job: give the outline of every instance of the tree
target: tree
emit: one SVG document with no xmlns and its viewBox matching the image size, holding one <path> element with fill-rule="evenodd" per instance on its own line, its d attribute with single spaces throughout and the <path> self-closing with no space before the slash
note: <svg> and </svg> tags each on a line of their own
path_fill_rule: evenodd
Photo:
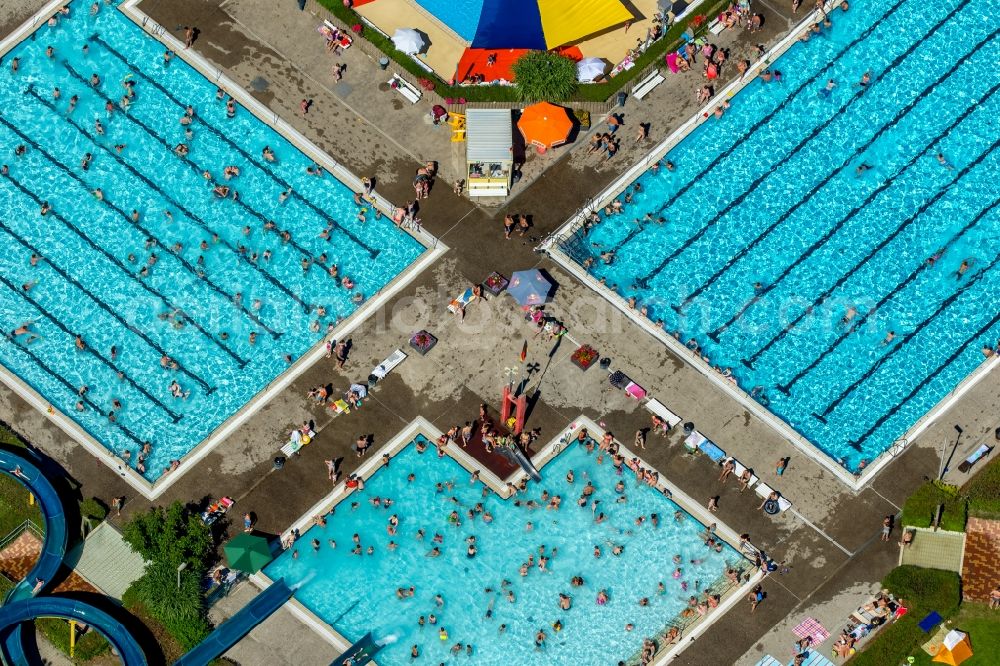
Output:
<svg viewBox="0 0 1000 666">
<path fill-rule="evenodd" d="M 136 516 L 124 526 L 123 535 L 127 543 L 146 560 L 152 563 L 165 563 L 175 569 L 184 561 L 191 571 L 202 575 L 206 569 L 206 564 L 213 547 L 211 534 L 208 528 L 199 517 L 188 512 L 180 502 L 175 502 L 165 509 L 156 506 L 147 512 Z"/>
<path fill-rule="evenodd" d="M 518 59 L 512 67 L 515 79 L 515 87 L 520 99 L 527 101 L 558 101 L 566 99 L 571 96 L 577 87 L 576 66 L 572 59 L 547 51 L 530 51 Z"/>
<path fill-rule="evenodd" d="M 211 533 L 200 517 L 191 513 L 178 501 L 166 508 L 156 507 L 136 516 L 125 525 L 123 535 L 127 543 L 149 563 L 142 577 L 133 582 L 123 597 L 126 607 L 132 609 L 140 605 L 188 650 L 196 644 L 210 631 L 201 581 L 206 576 L 209 562 L 213 554 L 213 543 Z M 182 563 L 187 565 L 181 572 L 177 570 Z"/>
</svg>

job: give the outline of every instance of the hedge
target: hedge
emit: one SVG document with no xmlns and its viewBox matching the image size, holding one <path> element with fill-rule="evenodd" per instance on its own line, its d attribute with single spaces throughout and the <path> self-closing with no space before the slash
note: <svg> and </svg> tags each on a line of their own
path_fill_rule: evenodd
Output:
<svg viewBox="0 0 1000 666">
<path fill-rule="evenodd" d="M 104 637 L 98 632 L 92 629 L 81 635 L 78 628 L 73 655 L 74 663 L 85 662 L 104 654 L 109 651 L 109 645 Z M 69 632 L 69 623 L 65 620 L 54 618 L 42 618 L 35 620 L 35 626 L 51 644 L 66 655 L 70 655 Z"/>
<path fill-rule="evenodd" d="M 993 519 L 1000 519 L 1000 458 L 992 461 L 964 487 L 964 491 L 968 498 L 969 514 L 980 518 Z"/>
<path fill-rule="evenodd" d="M 919 623 L 930 611 L 936 611 L 945 619 L 957 612 L 960 602 L 960 580 L 957 573 L 905 565 L 892 570 L 882 582 L 884 588 L 888 589 L 896 598 L 904 600 L 909 612 L 896 622 L 881 629 L 851 661 L 852 666 L 884 666 L 903 662 L 916 646 L 927 639 L 927 634 L 919 627 Z"/>
<path fill-rule="evenodd" d="M 924 528 L 931 527 L 937 512 L 939 505 L 944 504 L 944 510 L 942 514 L 940 528 L 951 531 L 964 531 L 966 519 L 966 505 L 964 500 L 958 496 L 958 488 L 936 481 L 929 481 L 917 488 L 907 499 L 903 507 L 901 521 L 903 525 Z"/>
<path fill-rule="evenodd" d="M 416 78 L 436 79 L 434 91 L 443 98 L 463 98 L 469 102 L 506 102 L 515 103 L 519 101 L 514 87 L 503 85 L 473 86 L 451 86 L 425 70 L 409 56 L 396 49 L 392 41 L 363 22 L 359 14 L 349 7 L 345 7 L 342 0 L 316 0 L 348 27 L 358 24 L 365 26 L 361 36 Z M 669 51 L 678 48 L 681 43 L 681 35 L 697 15 L 702 14 L 710 18 L 703 23 L 705 29 L 711 18 L 719 13 L 730 4 L 730 0 L 709 1 L 702 8 L 674 24 L 661 39 L 654 42 L 646 52 L 636 59 L 634 67 L 617 75 L 605 83 L 578 86 L 576 93 L 566 102 L 603 102 L 609 99 L 630 81 L 635 78 L 648 66 L 661 59 Z"/>
</svg>

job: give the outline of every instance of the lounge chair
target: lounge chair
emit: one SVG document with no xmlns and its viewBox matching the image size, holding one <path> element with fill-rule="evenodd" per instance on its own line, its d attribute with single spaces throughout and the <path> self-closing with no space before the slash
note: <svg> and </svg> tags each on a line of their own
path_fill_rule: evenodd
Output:
<svg viewBox="0 0 1000 666">
<path fill-rule="evenodd" d="M 734 466 L 734 474 L 738 479 L 748 468 L 742 464 L 739 460 L 733 458 Z M 750 480 L 747 487 L 752 488 L 759 480 L 759 478 L 751 472 Z"/>
<path fill-rule="evenodd" d="M 768 510 L 769 506 L 764 506 L 764 510 L 770 515 L 776 515 L 792 507 L 791 502 L 783 497 L 779 494 L 778 498 L 772 510 Z M 777 492 L 764 482 L 760 482 L 754 489 L 755 493 L 760 497 L 765 500 L 770 496 L 772 492 Z"/>
<path fill-rule="evenodd" d="M 397 348 L 393 353 L 372 370 L 369 377 L 369 381 L 373 377 L 378 381 L 385 378 L 387 374 L 407 358 L 407 354 Z"/>
<path fill-rule="evenodd" d="M 980 460 L 988 456 L 992 453 L 994 447 L 989 446 L 986 444 L 982 444 L 968 457 L 958 467 L 959 471 L 966 473 Z"/>
<path fill-rule="evenodd" d="M 471 288 L 468 288 L 459 296 L 451 301 L 447 308 L 452 314 L 458 314 L 458 312 L 472 301 L 475 297 Z"/>
<path fill-rule="evenodd" d="M 645 405 L 645 408 L 652 413 L 664 420 L 668 424 L 668 429 L 672 429 L 676 425 L 681 422 L 681 418 L 668 409 L 656 399 L 650 398 Z"/>
<path fill-rule="evenodd" d="M 205 511 L 201 513 L 201 520 L 207 525 L 211 525 L 225 515 L 228 511 L 236 502 L 230 497 L 222 497 L 216 502 L 210 505 Z"/>
</svg>

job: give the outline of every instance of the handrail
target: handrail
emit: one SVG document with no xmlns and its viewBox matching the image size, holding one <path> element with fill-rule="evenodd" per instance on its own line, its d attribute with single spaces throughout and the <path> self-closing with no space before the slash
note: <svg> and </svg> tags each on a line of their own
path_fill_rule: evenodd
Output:
<svg viewBox="0 0 1000 666">
<path fill-rule="evenodd" d="M 0 550 L 2 550 L 10 543 L 15 540 L 26 530 L 33 532 L 36 536 L 40 537 L 44 536 L 41 530 L 31 519 L 25 519 L 21 524 L 16 527 L 4 537 L 0 541 Z"/>
</svg>

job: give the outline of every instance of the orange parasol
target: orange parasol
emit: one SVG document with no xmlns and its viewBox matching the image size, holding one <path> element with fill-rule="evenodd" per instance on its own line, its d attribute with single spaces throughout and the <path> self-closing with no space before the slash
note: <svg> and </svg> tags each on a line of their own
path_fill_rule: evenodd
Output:
<svg viewBox="0 0 1000 666">
<path fill-rule="evenodd" d="M 541 102 L 525 108 L 517 124 L 519 129 L 527 143 L 536 145 L 542 150 L 565 142 L 572 128 L 572 123 L 565 108 L 557 106 L 547 102 Z"/>
</svg>

